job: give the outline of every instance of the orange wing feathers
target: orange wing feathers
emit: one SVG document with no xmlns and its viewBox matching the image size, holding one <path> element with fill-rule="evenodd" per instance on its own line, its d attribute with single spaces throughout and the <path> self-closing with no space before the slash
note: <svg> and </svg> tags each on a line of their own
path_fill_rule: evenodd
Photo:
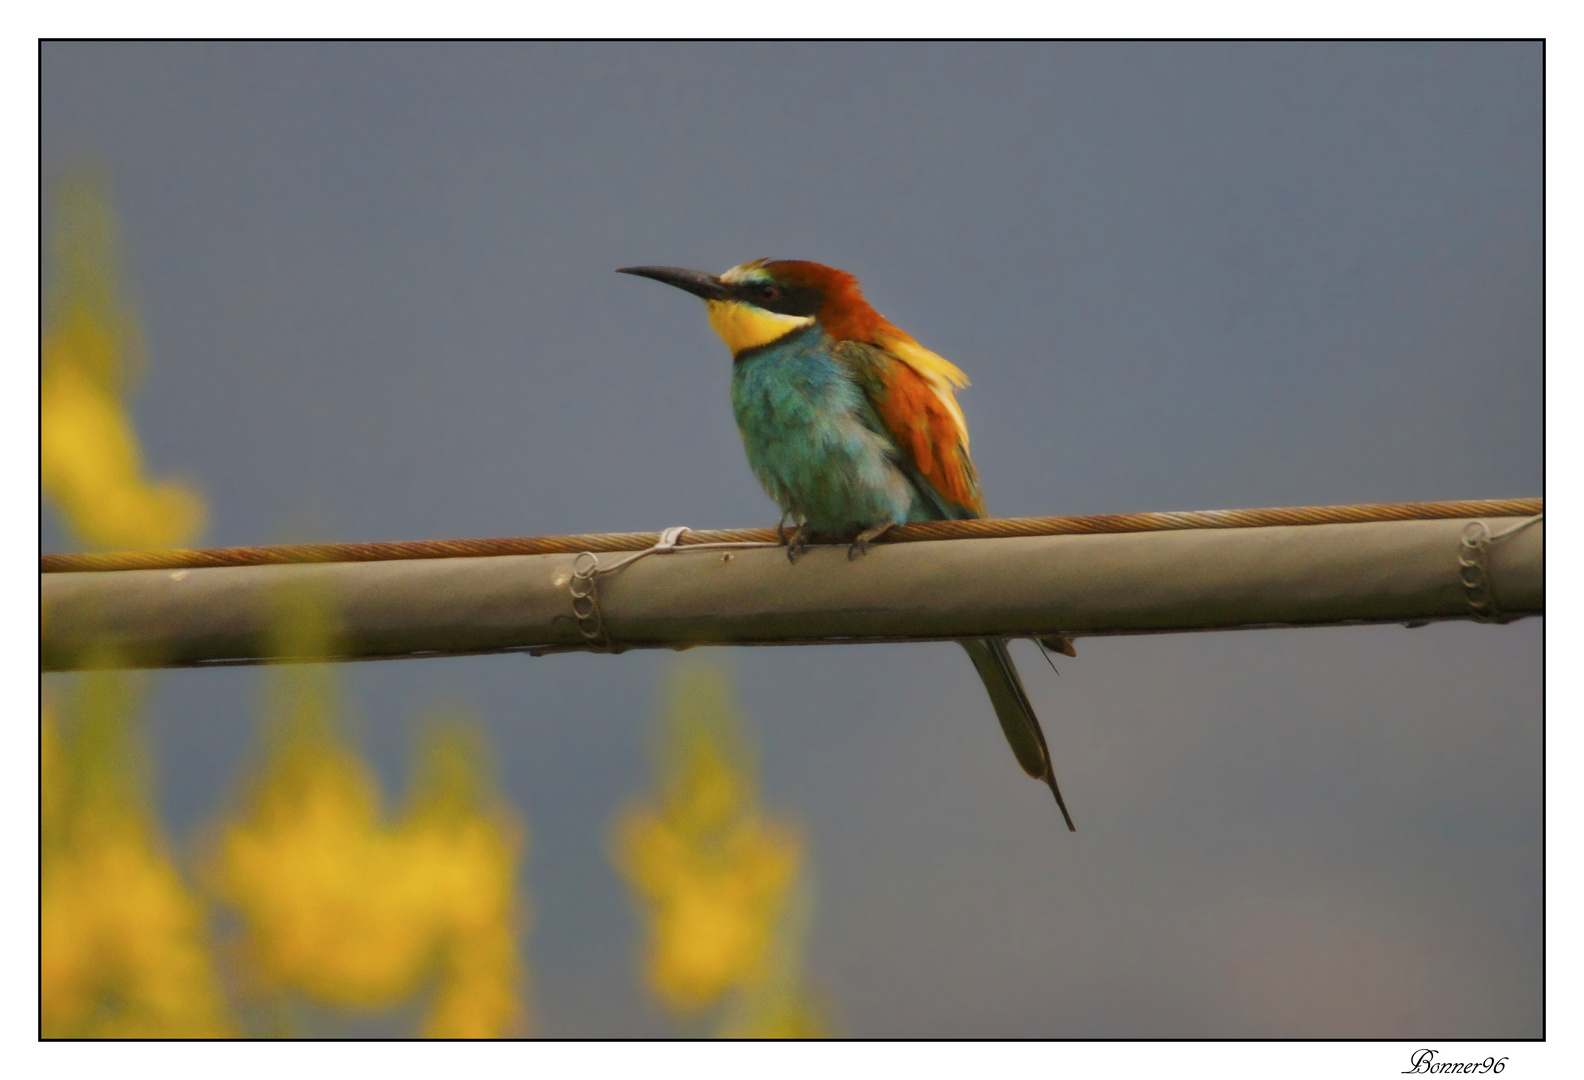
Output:
<svg viewBox="0 0 1584 1080">
<path fill-rule="evenodd" d="M 983 515 L 984 507 L 976 472 L 968 454 L 965 429 L 958 422 L 958 414 L 944 402 L 938 389 L 905 362 L 891 362 L 881 376 L 884 392 L 874 403 L 879 417 L 919 472 L 947 502 L 973 516 Z"/>
</svg>

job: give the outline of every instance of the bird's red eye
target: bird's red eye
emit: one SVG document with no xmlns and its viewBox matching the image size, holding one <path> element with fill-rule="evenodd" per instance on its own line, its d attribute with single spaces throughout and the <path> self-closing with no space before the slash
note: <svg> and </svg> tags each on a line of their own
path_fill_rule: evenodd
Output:
<svg viewBox="0 0 1584 1080">
<path fill-rule="evenodd" d="M 775 285 L 765 285 L 760 287 L 759 294 L 762 299 L 769 300 L 773 300 L 779 297 L 780 291 Z"/>
</svg>

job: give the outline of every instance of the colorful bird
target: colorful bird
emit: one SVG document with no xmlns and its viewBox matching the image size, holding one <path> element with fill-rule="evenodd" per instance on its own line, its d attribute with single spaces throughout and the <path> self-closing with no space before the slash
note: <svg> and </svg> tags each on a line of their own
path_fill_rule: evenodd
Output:
<svg viewBox="0 0 1584 1080">
<path fill-rule="evenodd" d="M 952 390 L 969 382 L 957 367 L 887 321 L 866 302 L 853 275 L 813 262 L 756 260 L 716 275 L 669 267 L 629 267 L 617 271 L 661 281 L 704 299 L 711 324 L 733 354 L 732 403 L 751 469 L 794 528 L 787 551 L 794 558 L 808 540 L 851 542 L 850 558 L 894 526 L 910 522 L 978 518 L 986 514 L 964 418 Z M 1070 831 L 1074 827 L 1057 782 L 1044 736 L 1003 638 L 961 640 L 987 690 L 1004 733 L 1022 769 L 1049 785 Z"/>
</svg>

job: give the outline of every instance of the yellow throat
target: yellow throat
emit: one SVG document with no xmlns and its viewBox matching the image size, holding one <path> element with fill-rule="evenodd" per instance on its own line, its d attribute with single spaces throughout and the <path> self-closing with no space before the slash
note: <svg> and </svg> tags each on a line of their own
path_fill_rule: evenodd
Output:
<svg viewBox="0 0 1584 1080">
<path fill-rule="evenodd" d="M 815 320 L 814 316 L 797 316 L 774 313 L 742 302 L 725 300 L 707 300 L 708 317 L 713 328 L 726 344 L 734 356 L 746 350 L 767 344 L 795 330 L 812 324 Z"/>
</svg>

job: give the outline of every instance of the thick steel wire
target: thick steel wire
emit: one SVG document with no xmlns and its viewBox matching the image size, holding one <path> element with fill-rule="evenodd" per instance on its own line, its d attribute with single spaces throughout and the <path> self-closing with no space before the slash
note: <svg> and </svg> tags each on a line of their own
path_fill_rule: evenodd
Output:
<svg viewBox="0 0 1584 1080">
<path fill-rule="evenodd" d="M 899 543 L 955 539 L 1094 534 L 1489 517 L 1526 517 L 1543 513 L 1543 498 L 1356 505 L 1026 518 L 996 518 L 918 523 L 894 528 L 875 543 Z M 543 537 L 289 545 L 198 550 L 166 550 L 51 554 L 40 557 L 40 573 L 85 572 L 406 560 L 510 555 L 567 554 L 636 551 L 654 546 L 661 538 L 659 531 Z M 676 545 L 681 548 L 719 543 L 775 543 L 779 537 L 775 528 L 688 531 Z"/>
</svg>

